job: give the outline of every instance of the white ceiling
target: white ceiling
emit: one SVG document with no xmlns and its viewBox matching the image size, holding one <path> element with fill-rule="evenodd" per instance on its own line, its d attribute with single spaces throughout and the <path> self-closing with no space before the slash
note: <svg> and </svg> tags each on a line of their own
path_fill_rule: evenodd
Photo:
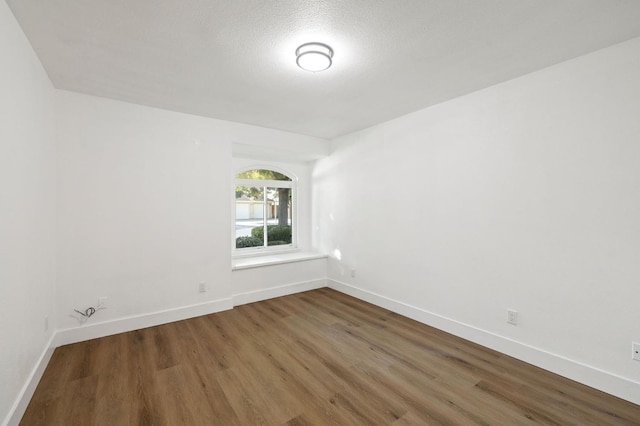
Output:
<svg viewBox="0 0 640 426">
<path fill-rule="evenodd" d="M 640 0 L 98 0 L 7 0 L 54 84 L 58 88 L 172 110 L 328 138 L 336 137 L 542 68 L 640 35 Z M 316 75 L 296 68 L 295 47 L 310 40 L 330 44 L 335 51 L 333 68 Z"/>
</svg>

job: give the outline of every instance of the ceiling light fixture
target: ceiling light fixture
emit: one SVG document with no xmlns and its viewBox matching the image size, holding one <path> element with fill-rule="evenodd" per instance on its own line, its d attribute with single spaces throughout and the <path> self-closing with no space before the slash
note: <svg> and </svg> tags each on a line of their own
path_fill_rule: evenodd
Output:
<svg viewBox="0 0 640 426">
<path fill-rule="evenodd" d="M 315 72 L 323 71 L 329 68 L 332 64 L 333 50 L 328 45 L 314 42 L 304 44 L 298 47 L 296 51 L 296 61 L 298 66 L 303 69 L 308 71 Z"/>
</svg>

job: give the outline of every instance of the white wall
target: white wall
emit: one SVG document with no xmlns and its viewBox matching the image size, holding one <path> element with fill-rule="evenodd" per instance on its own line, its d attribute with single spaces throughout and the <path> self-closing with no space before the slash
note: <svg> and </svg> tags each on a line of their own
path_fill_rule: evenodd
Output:
<svg viewBox="0 0 640 426">
<path fill-rule="evenodd" d="M 7 417 L 46 348 L 55 324 L 54 310 L 55 262 L 55 148 L 53 118 L 53 88 L 32 49 L 4 1 L 0 5 L 0 100 L 0 348 L 0 422 L 9 421 Z M 49 316 L 49 330 L 45 331 L 44 316 Z"/>
<path fill-rule="evenodd" d="M 321 258 L 259 267 L 233 270 L 232 275 L 234 306 L 258 301 L 326 286 L 327 258 Z"/>
<path fill-rule="evenodd" d="M 336 286 L 363 297 L 397 306 L 451 330 L 462 330 L 465 337 L 493 346 L 640 403 L 640 362 L 631 360 L 631 342 L 640 340 L 640 39 L 636 39 L 334 140 L 331 157 L 319 161 L 314 172 L 315 239 L 324 252 L 340 251 L 342 260 L 330 260 L 329 277 Z M 520 312 L 520 325 L 512 326 L 505 322 L 508 307 Z M 356 269 L 356 278 L 350 277 L 350 268 Z"/>
<path fill-rule="evenodd" d="M 188 115 L 61 91 L 57 95 L 60 227 L 58 306 L 61 328 L 78 328 L 78 323 L 70 315 L 74 309 L 96 304 L 100 296 L 108 296 L 108 309 L 100 310 L 90 322 L 113 321 L 205 303 L 225 302 L 211 307 L 231 307 L 234 290 L 231 281 L 231 211 L 232 143 L 270 143 L 275 147 L 296 141 L 312 150 L 319 146 L 325 149 L 326 141 L 273 130 Z M 198 288 L 201 281 L 207 282 L 208 292 L 199 294 Z"/>
</svg>

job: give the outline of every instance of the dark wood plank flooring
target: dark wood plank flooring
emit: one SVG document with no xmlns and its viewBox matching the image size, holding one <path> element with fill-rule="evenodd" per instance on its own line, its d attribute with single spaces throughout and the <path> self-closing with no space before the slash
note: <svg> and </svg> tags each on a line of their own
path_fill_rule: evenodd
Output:
<svg viewBox="0 0 640 426">
<path fill-rule="evenodd" d="M 640 425 L 640 407 L 380 308 L 329 289 L 322 289 L 241 306 L 229 311 L 60 347 L 56 349 L 22 420 L 23 425 L 409 425 L 520 425 L 539 424 L 562 425 Z"/>
</svg>

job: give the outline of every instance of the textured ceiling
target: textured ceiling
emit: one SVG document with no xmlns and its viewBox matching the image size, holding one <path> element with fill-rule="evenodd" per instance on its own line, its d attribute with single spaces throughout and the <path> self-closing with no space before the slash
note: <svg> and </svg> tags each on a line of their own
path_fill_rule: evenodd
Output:
<svg viewBox="0 0 640 426">
<path fill-rule="evenodd" d="M 7 0 L 54 84 L 58 88 L 183 112 L 328 138 L 336 137 L 542 68 L 640 35 L 640 1 L 636 0 L 224 0 Z M 314 74 L 297 69 L 294 52 L 298 44 L 316 40 L 333 46 L 334 66 L 325 72 Z"/>
</svg>

